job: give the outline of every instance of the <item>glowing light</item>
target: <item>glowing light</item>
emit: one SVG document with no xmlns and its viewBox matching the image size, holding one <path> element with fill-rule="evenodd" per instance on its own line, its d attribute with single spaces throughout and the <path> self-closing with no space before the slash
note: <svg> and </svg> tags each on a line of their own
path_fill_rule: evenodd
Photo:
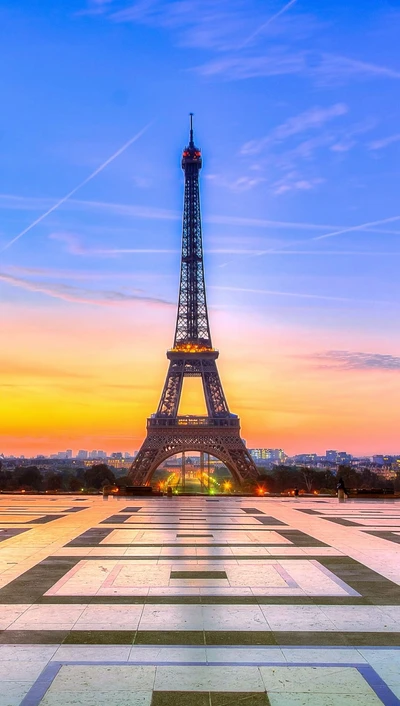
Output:
<svg viewBox="0 0 400 706">
<path fill-rule="evenodd" d="M 266 493 L 266 489 L 264 487 L 260 486 L 256 489 L 257 494 L 262 495 L 264 495 Z"/>
<path fill-rule="evenodd" d="M 196 353 L 210 351 L 214 350 L 212 347 L 201 344 L 189 343 L 179 343 L 176 347 L 171 350 L 174 352 Z"/>
</svg>

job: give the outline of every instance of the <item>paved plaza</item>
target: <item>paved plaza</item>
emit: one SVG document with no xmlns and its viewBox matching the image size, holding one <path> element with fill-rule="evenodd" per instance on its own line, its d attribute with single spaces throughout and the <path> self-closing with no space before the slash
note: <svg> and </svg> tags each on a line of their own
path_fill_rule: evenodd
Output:
<svg viewBox="0 0 400 706">
<path fill-rule="evenodd" d="M 400 501 L 350 501 L 341 505 L 334 499 L 173 497 L 169 498 L 122 498 L 4 495 L 0 499 L 0 706 L 235 706 L 400 706 Z"/>
</svg>

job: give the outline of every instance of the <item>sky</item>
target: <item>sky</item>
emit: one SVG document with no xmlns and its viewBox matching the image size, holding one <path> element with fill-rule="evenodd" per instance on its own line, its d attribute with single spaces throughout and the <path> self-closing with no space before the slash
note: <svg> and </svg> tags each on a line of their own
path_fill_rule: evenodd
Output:
<svg viewBox="0 0 400 706">
<path fill-rule="evenodd" d="M 219 371 L 231 411 L 241 417 L 242 433 L 249 447 L 283 448 L 289 454 L 339 449 L 355 454 L 400 453 L 400 367 L 399 298 L 400 210 L 398 190 L 400 171 L 400 10 L 397 0 L 228 0 L 71 0 L 66 4 L 54 0 L 5 1 L 0 9 L 1 76 L 0 169 L 0 454 L 31 455 L 68 449 L 138 450 L 145 434 L 146 417 L 156 410 L 167 369 L 166 350 L 172 345 L 178 292 L 183 180 L 179 156 L 188 139 L 188 112 L 195 113 L 195 139 L 203 154 L 201 189 L 206 276 L 213 344 L 220 352 Z M 180 413 L 200 413 L 198 390 L 186 387 Z"/>
</svg>

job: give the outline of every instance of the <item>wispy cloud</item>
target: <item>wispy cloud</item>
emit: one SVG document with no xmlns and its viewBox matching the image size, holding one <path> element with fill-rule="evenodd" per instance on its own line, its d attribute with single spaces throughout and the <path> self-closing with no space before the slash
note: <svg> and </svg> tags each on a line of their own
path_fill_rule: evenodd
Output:
<svg viewBox="0 0 400 706">
<path fill-rule="evenodd" d="M 322 363 L 318 367 L 328 368 L 338 370 L 388 371 L 400 371 L 400 356 L 395 356 L 388 354 L 357 352 L 338 350 L 325 351 L 311 356 L 312 360 Z"/>
<path fill-rule="evenodd" d="M 395 143 L 400 141 L 400 133 L 395 134 L 382 139 L 373 141 L 374 142 L 369 143 L 368 148 L 371 150 L 380 150 L 385 148 Z"/>
<path fill-rule="evenodd" d="M 307 50 L 297 51 L 289 51 L 284 47 L 273 47 L 267 52 L 253 56 L 229 55 L 217 58 L 198 66 L 194 70 L 199 74 L 205 77 L 219 77 L 225 80 L 238 80 L 285 75 L 299 75 L 310 79 L 319 85 L 341 85 L 351 80 L 384 79 L 400 79 L 400 70 L 347 57 L 331 54 L 311 52 Z"/>
<path fill-rule="evenodd" d="M 79 288 L 68 284 L 60 283 L 43 282 L 32 279 L 17 277 L 0 271 L 0 281 L 14 287 L 43 294 L 53 298 L 60 299 L 68 302 L 82 304 L 89 304 L 101 306 L 112 306 L 139 301 L 145 303 L 166 306 L 173 306 L 172 302 L 160 298 L 147 296 L 147 295 L 134 292 L 128 293 L 112 290 L 94 290 L 83 288 Z"/>
<path fill-rule="evenodd" d="M 275 182 L 272 186 L 273 193 L 278 196 L 286 193 L 290 191 L 308 191 L 312 190 L 324 182 L 324 179 L 320 178 L 307 179 L 299 177 L 295 171 L 294 173 L 290 173 L 283 178 Z"/>
<path fill-rule="evenodd" d="M 113 215 L 130 218 L 134 217 L 147 220 L 181 221 L 181 212 L 166 209 L 150 208 L 129 204 L 79 200 L 71 199 L 66 205 L 69 209 L 88 212 L 96 211 Z M 226 215 L 209 214 L 202 219 L 206 223 L 258 229 L 320 231 L 347 229 L 348 226 L 307 222 L 285 221 L 257 218 Z M 46 198 L 37 198 L 6 194 L 0 194 L 0 208 L 12 210 L 40 210 L 47 207 L 51 201 Z M 396 232 L 370 226 L 357 226 L 358 230 L 363 230 L 367 232 L 386 233 L 396 234 Z M 56 236 L 71 236 L 71 238 L 77 238 L 74 234 L 61 231 Z M 77 239 L 76 248 L 83 248 Z M 72 239 L 69 244 L 73 247 Z"/>
<path fill-rule="evenodd" d="M 125 254 L 172 254 L 178 252 L 176 249 L 139 248 L 88 248 L 83 246 L 79 238 L 73 234 L 65 232 L 56 232 L 50 234 L 49 238 L 55 240 L 66 243 L 67 252 L 74 255 L 89 256 L 97 255 L 98 256 L 105 256 Z"/>
<path fill-rule="evenodd" d="M 357 299 L 351 298 L 300 292 L 290 292 L 262 289 L 245 288 L 233 286 L 219 286 L 215 285 L 210 287 L 216 290 L 227 291 L 260 295 L 277 296 L 300 299 L 316 300 L 351 303 L 355 305 L 362 304 L 389 304 L 397 306 L 397 302 L 389 302 L 380 300 L 362 299 Z"/>
<path fill-rule="evenodd" d="M 347 105 L 341 103 L 337 103 L 326 108 L 319 107 L 315 107 L 290 118 L 283 123 L 272 130 L 270 134 L 257 140 L 253 140 L 246 143 L 242 146 L 241 151 L 242 155 L 253 155 L 262 152 L 267 146 L 282 142 L 291 137 L 312 130 L 318 130 L 329 121 L 335 118 L 345 115 L 348 111 Z"/>
</svg>

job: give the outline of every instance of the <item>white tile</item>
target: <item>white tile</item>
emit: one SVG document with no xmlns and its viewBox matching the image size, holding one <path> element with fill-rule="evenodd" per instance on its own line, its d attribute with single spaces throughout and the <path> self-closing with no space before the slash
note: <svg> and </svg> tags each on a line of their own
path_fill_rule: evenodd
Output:
<svg viewBox="0 0 400 706">
<path fill-rule="evenodd" d="M 272 693 L 268 695 L 270 706 L 382 706 L 382 702 L 377 696 L 372 690 L 368 697 L 364 694 L 358 695 L 353 694 L 349 695 L 341 694 L 314 694 L 294 693 Z"/>
<path fill-rule="evenodd" d="M 319 607 L 306 605 L 262 605 L 261 609 L 271 629 L 278 631 L 335 631 L 336 629 L 334 624 L 322 611 Z"/>
<path fill-rule="evenodd" d="M 248 691 L 261 692 L 265 691 L 258 667 L 241 667 L 241 668 L 226 666 L 222 668 L 209 666 L 193 666 L 187 667 L 179 666 L 161 666 L 156 668 L 155 690 L 188 691 L 223 691 L 244 692 Z"/>
<path fill-rule="evenodd" d="M 198 605 L 169 605 L 164 604 L 160 605 L 145 605 L 139 626 L 139 630 L 203 630 L 203 620 L 202 607 Z"/>
<path fill-rule="evenodd" d="M 259 606 L 235 605 L 230 604 L 228 605 L 207 605 L 203 606 L 204 626 L 204 630 L 212 630 L 263 631 L 268 630 L 268 625 L 262 611 Z"/>
<path fill-rule="evenodd" d="M 130 690 L 120 690 L 110 694 L 109 692 L 103 693 L 96 690 L 91 693 L 77 691 L 63 692 L 62 697 L 62 701 L 60 701 L 60 692 L 49 690 L 42 700 L 39 706 L 71 706 L 151 706 L 152 691 L 139 691 L 133 692 Z"/>
<path fill-rule="evenodd" d="M 155 673 L 155 667 L 149 666 L 123 665 L 108 666 L 104 665 L 67 665 L 61 667 L 48 692 L 57 693 L 68 691 L 85 692 L 90 694 L 94 692 L 111 692 L 132 690 L 133 691 L 148 691 L 153 688 Z"/>
</svg>

